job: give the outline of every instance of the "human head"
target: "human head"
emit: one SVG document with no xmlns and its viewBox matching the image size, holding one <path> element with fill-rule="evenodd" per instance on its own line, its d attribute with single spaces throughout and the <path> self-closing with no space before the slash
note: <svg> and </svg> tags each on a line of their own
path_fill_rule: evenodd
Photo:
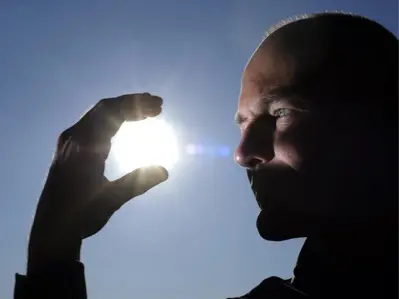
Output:
<svg viewBox="0 0 399 299">
<path fill-rule="evenodd" d="M 237 162 L 247 170 L 255 196 L 261 208 L 257 223 L 258 229 L 263 238 L 270 240 L 281 240 L 318 234 L 324 231 L 362 226 L 378 218 L 397 203 L 398 73 L 398 39 L 378 23 L 359 16 L 337 13 L 322 13 L 300 18 L 294 21 L 285 22 L 270 30 L 250 59 L 243 73 L 237 118 L 242 134 L 241 140 L 235 155 Z"/>
</svg>

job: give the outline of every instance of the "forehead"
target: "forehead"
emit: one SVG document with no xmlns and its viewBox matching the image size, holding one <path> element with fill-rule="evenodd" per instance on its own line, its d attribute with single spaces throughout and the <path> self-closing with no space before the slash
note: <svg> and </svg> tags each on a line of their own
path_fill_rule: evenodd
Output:
<svg viewBox="0 0 399 299">
<path fill-rule="evenodd" d="M 254 109 L 256 109 L 258 102 L 262 97 L 266 96 L 273 90 L 279 87 L 287 87 L 292 85 L 295 65 L 290 56 L 276 50 L 272 44 L 265 41 L 259 46 L 250 59 L 242 74 L 241 87 L 238 109 L 240 114 L 245 114 L 252 113 Z"/>
<path fill-rule="evenodd" d="M 305 91 L 313 86 L 317 85 L 326 72 L 326 63 L 330 60 L 329 45 L 325 39 L 329 36 L 314 26 L 309 27 L 306 23 L 299 21 L 287 25 L 279 29 L 273 33 L 262 42 L 251 57 L 243 73 L 241 83 L 241 89 L 238 109 L 240 113 L 247 113 L 250 106 L 255 105 L 255 101 L 264 96 L 267 96 L 269 92 L 278 88 L 285 88 Z"/>
<path fill-rule="evenodd" d="M 248 85 L 244 87 L 255 88 L 282 85 L 289 83 L 287 81 L 290 79 L 293 68 L 295 65 L 290 57 L 289 53 L 284 53 L 278 50 L 275 45 L 267 40 L 265 40 L 255 51 L 249 60 L 242 75 L 242 85 Z"/>
</svg>

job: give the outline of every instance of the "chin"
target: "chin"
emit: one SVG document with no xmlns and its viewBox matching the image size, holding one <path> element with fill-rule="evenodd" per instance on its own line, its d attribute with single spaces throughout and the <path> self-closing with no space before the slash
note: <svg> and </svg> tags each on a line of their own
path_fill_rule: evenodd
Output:
<svg viewBox="0 0 399 299">
<path fill-rule="evenodd" d="M 301 225 L 297 225 L 298 223 L 289 217 L 285 217 L 280 215 L 268 215 L 265 211 L 261 211 L 257 219 L 256 225 L 259 233 L 262 238 L 268 241 L 275 241 L 275 242 L 288 240 L 290 239 L 306 237 L 307 234 L 301 229 Z"/>
</svg>

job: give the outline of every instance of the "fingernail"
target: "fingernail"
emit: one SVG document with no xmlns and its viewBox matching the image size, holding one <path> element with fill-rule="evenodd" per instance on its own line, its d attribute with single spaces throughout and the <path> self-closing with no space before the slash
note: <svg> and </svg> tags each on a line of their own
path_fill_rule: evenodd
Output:
<svg viewBox="0 0 399 299">
<path fill-rule="evenodd" d="M 152 95 L 148 95 L 150 96 L 143 97 L 143 102 L 144 100 L 147 104 L 154 105 L 162 105 L 163 101 L 163 99 L 161 97 Z"/>
<path fill-rule="evenodd" d="M 163 181 L 165 181 L 168 177 L 168 172 L 164 167 L 160 166 L 150 166 L 146 169 L 158 178 Z"/>
<path fill-rule="evenodd" d="M 164 181 L 168 178 L 169 174 L 167 170 L 165 170 L 167 169 L 161 166 L 158 166 L 158 168 L 160 175 L 163 180 Z"/>
<path fill-rule="evenodd" d="M 162 107 L 160 106 L 156 106 L 154 107 L 146 108 L 144 111 L 145 115 L 152 117 L 159 115 L 162 111 Z"/>
</svg>

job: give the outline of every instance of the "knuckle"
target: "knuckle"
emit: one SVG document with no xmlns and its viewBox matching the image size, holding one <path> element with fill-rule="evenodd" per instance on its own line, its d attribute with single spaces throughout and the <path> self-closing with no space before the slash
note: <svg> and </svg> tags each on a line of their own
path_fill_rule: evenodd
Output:
<svg viewBox="0 0 399 299">
<path fill-rule="evenodd" d="M 105 99 L 101 99 L 93 109 L 93 110 L 97 111 L 94 113 L 98 114 L 103 115 L 111 112 L 111 107 L 113 106 L 111 102 L 115 100 L 114 98 L 103 98 Z"/>
<path fill-rule="evenodd" d="M 64 144 L 67 140 L 71 138 L 72 134 L 72 128 L 69 128 L 65 130 L 59 135 L 58 140 L 58 144 L 60 145 Z"/>
<path fill-rule="evenodd" d="M 112 99 L 106 98 L 101 99 L 99 102 L 98 102 L 96 106 L 100 107 L 101 106 L 107 105 L 107 103 Z"/>
</svg>

